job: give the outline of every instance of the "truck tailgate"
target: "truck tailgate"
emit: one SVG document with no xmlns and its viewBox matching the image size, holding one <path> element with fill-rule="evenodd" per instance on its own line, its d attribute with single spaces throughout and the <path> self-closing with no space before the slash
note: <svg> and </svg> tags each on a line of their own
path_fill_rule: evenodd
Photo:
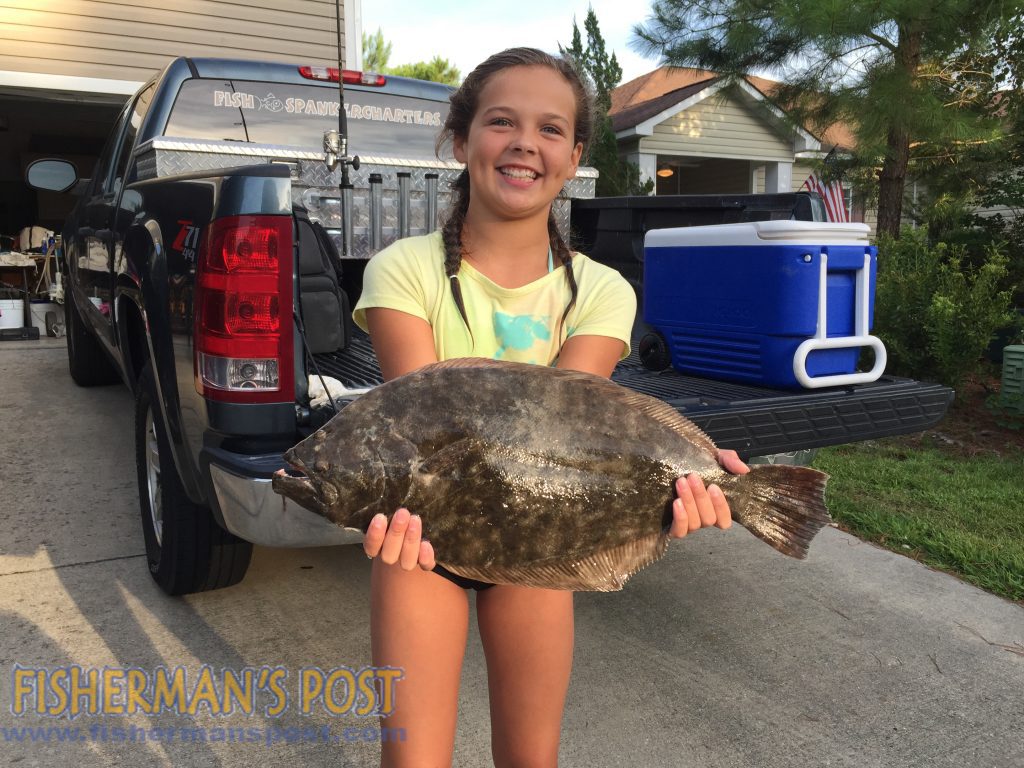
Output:
<svg viewBox="0 0 1024 768">
<path fill-rule="evenodd" d="M 671 370 L 655 373 L 644 368 L 635 352 L 638 346 L 634 338 L 633 353 L 616 367 L 612 379 L 622 385 L 665 401 L 705 430 L 719 447 L 734 449 L 744 458 L 781 453 L 923 431 L 939 423 L 955 395 L 948 387 L 888 376 L 870 384 L 805 391 L 775 390 L 683 375 Z M 356 329 L 351 345 L 343 351 L 314 358 L 323 374 L 337 379 L 350 388 L 373 386 L 381 382 L 381 374 L 367 335 Z"/>
</svg>

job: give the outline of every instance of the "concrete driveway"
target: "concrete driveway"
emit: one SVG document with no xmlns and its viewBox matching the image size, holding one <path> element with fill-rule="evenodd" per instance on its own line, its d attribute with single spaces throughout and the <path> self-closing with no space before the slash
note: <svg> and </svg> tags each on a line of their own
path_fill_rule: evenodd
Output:
<svg viewBox="0 0 1024 768">
<path fill-rule="evenodd" d="M 564 766 L 958 766 L 1023 766 L 1024 756 L 1024 609 L 830 528 L 822 532 L 804 563 L 785 559 L 736 526 L 730 532 L 705 531 L 673 546 L 667 558 L 634 578 L 622 593 L 577 595 L 577 654 L 561 752 Z M 292 696 L 302 669 L 368 666 L 368 562 L 356 547 L 256 551 L 249 575 L 239 587 L 176 600 L 157 591 L 147 572 L 137 508 L 130 395 L 122 386 L 77 389 L 67 374 L 63 339 L 0 343 L 0 753 L 0 764 L 22 766 L 174 765 L 179 766 L 374 766 L 379 758 L 371 721 L 328 716 L 321 708 L 305 717 L 293 706 L 279 716 L 233 714 L 89 715 L 55 718 L 34 714 L 32 696 L 15 697 L 15 669 L 102 668 L 154 670 L 182 666 L 191 677 L 208 665 L 214 669 L 284 668 Z M 467 649 L 455 765 L 469 767 L 490 765 L 486 683 L 479 637 L 473 632 Z M 201 729 L 206 741 L 180 738 L 185 730 Z"/>
</svg>

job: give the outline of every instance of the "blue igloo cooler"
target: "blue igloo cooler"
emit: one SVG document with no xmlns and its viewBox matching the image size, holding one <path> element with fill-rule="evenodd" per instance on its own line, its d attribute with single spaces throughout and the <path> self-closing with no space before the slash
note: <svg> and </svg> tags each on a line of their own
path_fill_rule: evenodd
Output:
<svg viewBox="0 0 1024 768">
<path fill-rule="evenodd" d="M 868 242 L 868 225 L 785 220 L 651 230 L 645 236 L 643 316 L 646 322 L 663 335 L 675 369 L 686 373 L 782 388 L 816 388 L 874 381 L 883 373 L 887 357 L 882 342 L 870 334 L 878 250 Z M 856 371 L 861 347 L 873 347 L 876 362 L 869 372 Z"/>
</svg>

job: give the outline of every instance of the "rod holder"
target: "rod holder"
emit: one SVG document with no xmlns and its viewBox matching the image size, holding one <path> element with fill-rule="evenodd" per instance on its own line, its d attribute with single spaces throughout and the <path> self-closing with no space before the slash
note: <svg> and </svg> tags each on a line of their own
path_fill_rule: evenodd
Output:
<svg viewBox="0 0 1024 768">
<path fill-rule="evenodd" d="M 350 258 L 352 253 L 353 220 L 352 216 L 353 208 L 353 186 L 349 184 L 341 187 L 341 226 L 342 234 L 343 254 L 345 258 Z"/>
<path fill-rule="evenodd" d="M 438 208 L 438 181 L 439 175 L 436 173 L 425 173 L 426 193 L 426 208 L 425 235 L 433 232 L 438 226 L 437 216 Z"/>
<path fill-rule="evenodd" d="M 371 250 L 375 252 L 383 248 L 383 191 L 382 187 L 383 179 L 380 173 L 371 173 L 369 177 L 370 197 L 370 242 Z"/>
<path fill-rule="evenodd" d="M 397 172 L 398 188 L 398 234 L 401 239 L 409 236 L 410 192 L 411 173 L 406 171 Z"/>
</svg>

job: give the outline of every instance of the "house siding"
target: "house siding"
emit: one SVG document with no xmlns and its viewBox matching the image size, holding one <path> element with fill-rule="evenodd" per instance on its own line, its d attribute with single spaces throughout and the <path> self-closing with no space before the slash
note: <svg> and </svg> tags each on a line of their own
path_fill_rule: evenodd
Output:
<svg viewBox="0 0 1024 768">
<path fill-rule="evenodd" d="M 873 207 L 864 210 L 863 217 L 863 222 L 868 224 L 873 234 L 877 232 L 878 216 L 877 208 Z"/>
<path fill-rule="evenodd" d="M 663 121 L 655 127 L 653 135 L 642 137 L 640 141 L 640 151 L 668 155 L 679 155 L 763 161 L 793 161 L 793 145 L 771 128 L 762 117 L 731 94 L 720 92 Z"/>
<path fill-rule="evenodd" d="M 1018 209 L 1007 206 L 998 206 L 996 207 L 983 207 L 976 209 L 975 213 L 982 217 L 988 218 L 997 216 L 1001 216 L 1005 221 L 1014 220 L 1022 214 Z"/>
<path fill-rule="evenodd" d="M 790 189 L 794 192 L 800 191 L 813 170 L 813 166 L 797 162 L 793 164 L 791 180 L 792 184 Z"/>
<path fill-rule="evenodd" d="M 219 0 L 180 0 L 168 11 L 163 0 L 134 0 L 129 4 L 96 0 L 0 0 L 0 70 L 41 74 L 141 82 L 164 67 L 169 60 L 180 55 L 298 62 L 314 65 L 327 65 L 337 61 L 335 7 L 329 0 L 247 0 L 243 2 L 226 2 Z"/>
</svg>

